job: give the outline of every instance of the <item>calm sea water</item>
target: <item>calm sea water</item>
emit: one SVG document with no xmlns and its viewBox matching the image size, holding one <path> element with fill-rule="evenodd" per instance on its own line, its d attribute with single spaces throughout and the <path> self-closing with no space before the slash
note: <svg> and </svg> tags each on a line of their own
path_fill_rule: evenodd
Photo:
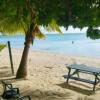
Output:
<svg viewBox="0 0 100 100">
<path fill-rule="evenodd" d="M 71 33 L 69 34 L 60 35 L 58 34 L 47 34 L 45 39 L 41 40 L 35 39 L 33 46 L 31 47 L 33 50 L 37 50 L 49 52 L 60 53 L 69 55 L 82 56 L 96 57 L 100 57 L 100 39 L 94 40 L 89 39 L 91 38 L 87 38 L 85 33 Z M 0 42 L 2 43 L 6 43 L 7 41 L 11 41 L 11 44 L 12 48 L 23 48 L 24 44 L 23 46 L 24 42 L 24 36 L 20 35 L 22 36 L 16 35 L 18 36 L 0 36 Z"/>
</svg>

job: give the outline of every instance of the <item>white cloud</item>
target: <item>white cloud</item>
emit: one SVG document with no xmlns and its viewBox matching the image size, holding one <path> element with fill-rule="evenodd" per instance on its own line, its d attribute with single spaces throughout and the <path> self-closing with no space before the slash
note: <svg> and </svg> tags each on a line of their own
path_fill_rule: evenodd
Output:
<svg viewBox="0 0 100 100">
<path fill-rule="evenodd" d="M 65 33 L 86 33 L 87 28 L 80 29 L 78 28 L 74 28 L 71 26 L 70 25 L 67 31 L 64 27 L 61 27 L 62 32 Z"/>
<path fill-rule="evenodd" d="M 64 33 L 86 33 L 87 28 L 80 29 L 78 28 L 74 28 L 71 26 L 69 26 L 68 30 L 65 29 L 67 28 L 61 27 L 60 28 L 63 34 Z M 42 25 L 40 28 L 40 29 L 43 33 L 48 34 L 54 34 L 59 32 L 53 32 L 55 31 L 50 32 L 46 30 Z"/>
</svg>

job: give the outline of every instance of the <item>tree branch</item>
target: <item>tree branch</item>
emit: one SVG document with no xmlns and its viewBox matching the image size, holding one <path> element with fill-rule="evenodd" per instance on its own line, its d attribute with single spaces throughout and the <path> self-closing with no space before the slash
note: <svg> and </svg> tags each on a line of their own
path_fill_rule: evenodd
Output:
<svg viewBox="0 0 100 100">
<path fill-rule="evenodd" d="M 68 20 L 71 21 L 72 17 L 72 0 L 67 0 L 67 4 L 68 14 Z"/>
</svg>

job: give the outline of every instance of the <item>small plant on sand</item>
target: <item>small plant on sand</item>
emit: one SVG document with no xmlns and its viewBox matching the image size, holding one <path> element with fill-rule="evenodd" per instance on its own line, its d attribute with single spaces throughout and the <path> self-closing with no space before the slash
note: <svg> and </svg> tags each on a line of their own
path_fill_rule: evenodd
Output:
<svg viewBox="0 0 100 100">
<path fill-rule="evenodd" d="M 4 49 L 6 46 L 5 44 L 0 44 L 0 51 Z"/>
</svg>

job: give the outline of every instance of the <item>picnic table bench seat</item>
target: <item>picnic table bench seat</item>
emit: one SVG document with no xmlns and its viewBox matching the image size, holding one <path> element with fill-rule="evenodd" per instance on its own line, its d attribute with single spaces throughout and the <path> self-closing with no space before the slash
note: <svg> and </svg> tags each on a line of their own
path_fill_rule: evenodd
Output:
<svg viewBox="0 0 100 100">
<path fill-rule="evenodd" d="M 94 81 L 89 80 L 76 77 L 72 76 L 69 78 L 72 79 L 84 82 L 92 84 L 94 84 Z M 68 78 L 68 75 L 65 75 L 62 77 L 67 78 Z"/>
</svg>

